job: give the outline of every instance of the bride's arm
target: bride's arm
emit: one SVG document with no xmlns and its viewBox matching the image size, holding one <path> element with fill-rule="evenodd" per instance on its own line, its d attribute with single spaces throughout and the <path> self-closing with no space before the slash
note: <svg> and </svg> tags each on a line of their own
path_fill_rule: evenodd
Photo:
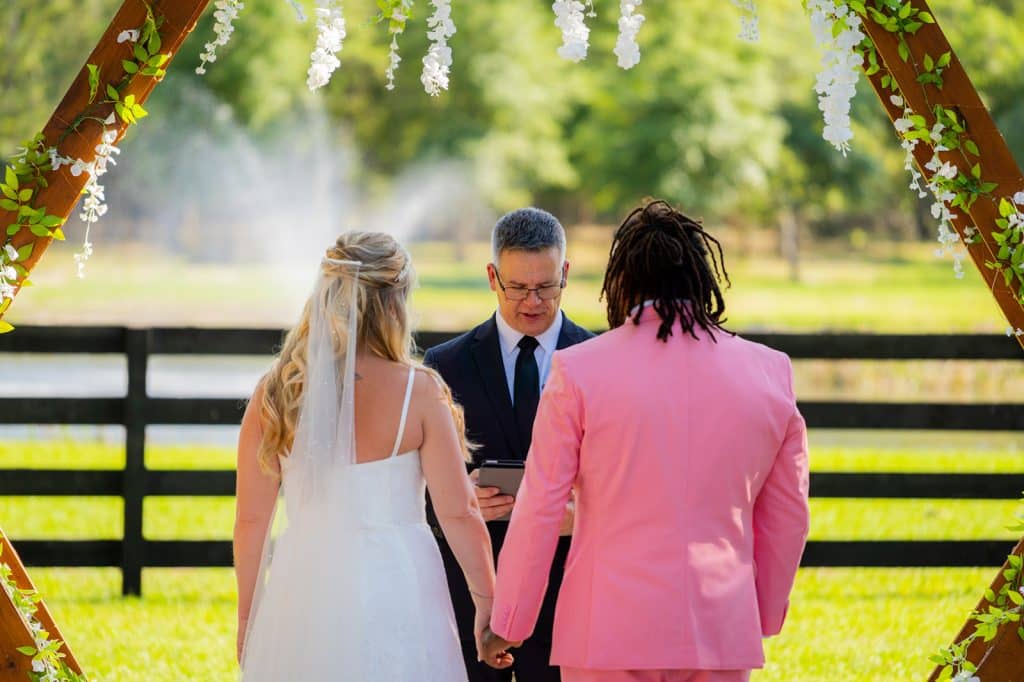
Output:
<svg viewBox="0 0 1024 682">
<path fill-rule="evenodd" d="M 238 592 L 238 626 L 236 654 L 240 657 L 262 556 L 263 545 L 279 487 L 279 480 L 261 470 L 257 458 L 257 452 L 262 436 L 262 431 L 259 414 L 264 391 L 261 385 L 256 390 L 246 409 L 242 422 L 238 446 L 236 494 L 236 513 L 233 539 L 234 561 Z"/>
<path fill-rule="evenodd" d="M 462 569 L 482 623 L 486 624 L 492 601 L 495 575 L 490 538 L 473 487 L 467 475 L 455 423 L 443 391 L 433 378 L 419 373 L 417 377 L 417 388 L 422 388 L 424 399 L 421 404 L 425 405 L 423 420 L 423 444 L 420 448 L 422 467 L 436 515 L 446 539 Z"/>
</svg>

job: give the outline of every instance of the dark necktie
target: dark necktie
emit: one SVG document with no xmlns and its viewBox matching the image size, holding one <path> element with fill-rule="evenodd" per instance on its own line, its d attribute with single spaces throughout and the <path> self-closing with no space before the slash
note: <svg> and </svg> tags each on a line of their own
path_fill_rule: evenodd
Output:
<svg viewBox="0 0 1024 682">
<path fill-rule="evenodd" d="M 540 386 L 539 369 L 534 353 L 539 344 L 535 337 L 525 336 L 517 343 L 520 350 L 515 364 L 514 387 L 514 411 L 522 447 L 521 456 L 524 460 L 529 449 L 532 437 L 532 430 L 540 395 Z"/>
</svg>

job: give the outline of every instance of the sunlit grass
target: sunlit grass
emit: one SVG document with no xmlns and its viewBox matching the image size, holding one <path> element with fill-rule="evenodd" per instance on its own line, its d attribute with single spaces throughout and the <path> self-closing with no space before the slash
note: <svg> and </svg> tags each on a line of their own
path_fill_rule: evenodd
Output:
<svg viewBox="0 0 1024 682">
<path fill-rule="evenodd" d="M 728 317 L 736 330 L 852 330 L 886 332 L 945 332 L 964 331 L 1002 333 L 1005 323 L 980 275 L 970 267 L 964 280 L 954 279 L 949 262 L 935 258 L 930 244 L 890 244 L 867 250 L 853 251 L 835 246 L 818 248 L 803 257 L 800 281 L 791 281 L 786 265 L 766 244 L 763 253 L 734 253 L 728 261 L 733 287 L 726 293 Z M 58 248 L 34 275 L 35 286 L 23 291 L 7 317 L 13 324 L 85 323 L 234 326 L 287 326 L 293 323 L 309 291 L 311 266 L 307 264 L 269 268 L 261 264 L 188 264 L 137 249 L 113 248 L 100 251 L 91 261 L 89 278 L 77 280 L 71 256 Z M 452 244 L 414 243 L 411 247 L 421 283 L 411 302 L 420 329 L 464 330 L 487 316 L 494 309 L 494 296 L 489 289 L 483 267 L 490 258 L 487 243 L 467 244 L 462 261 L 456 260 Z M 578 323 L 597 329 L 607 326 L 599 293 L 608 244 L 608 230 L 586 229 L 570 234 L 569 257 L 573 263 L 563 307 Z"/>
<path fill-rule="evenodd" d="M 120 573 L 115 569 L 35 569 L 31 573 L 38 589 L 43 593 L 58 625 L 91 679 L 108 681 L 141 682 L 160 682 L 234 680 L 237 674 L 234 662 L 235 596 L 233 576 L 230 569 L 146 569 L 143 574 L 143 598 L 124 598 L 120 597 Z"/>
<path fill-rule="evenodd" d="M 816 569 L 800 570 L 784 633 L 766 642 L 767 666 L 752 677 L 758 682 L 843 682 L 924 679 L 931 669 L 927 656 L 954 636 L 994 575 L 995 569 Z M 234 679 L 235 589 L 231 569 L 145 569 L 142 598 L 121 598 L 119 572 L 115 569 L 50 569 L 30 571 L 64 634 L 94 680 L 159 681 Z M 810 437 L 813 471 L 947 471 L 1024 472 L 1024 436 L 1016 433 L 941 433 L 812 430 Z M 1019 506 L 1015 501 L 812 499 L 812 539 L 867 539 L 1006 538 L 1008 550 L 1015 536 L 1003 527 Z M 116 538 L 122 534 L 121 503 L 117 498 L 37 498 L 1 497 L 0 524 L 14 538 Z M 233 523 L 233 498 L 188 498 L 154 497 L 145 499 L 144 535 L 151 539 L 229 539 Z M 66 440 L 0 442 L 0 468 L 119 468 L 124 462 L 120 444 Z M 231 447 L 151 445 L 147 453 L 148 466 L 162 468 L 231 468 L 235 456 Z"/>
<path fill-rule="evenodd" d="M 839 682 L 925 680 L 933 667 L 927 659 L 938 647 L 948 645 L 994 576 L 992 569 L 820 569 L 802 569 L 798 575 L 786 624 L 782 634 L 766 643 L 767 666 L 751 678 L 760 681 Z"/>
<path fill-rule="evenodd" d="M 800 570 L 783 634 L 766 642 L 767 667 L 752 677 L 760 682 L 858 682 L 862 680 L 924 680 L 931 668 L 927 656 L 951 640 L 993 576 L 992 569 L 818 569 Z M 69 643 L 94 679 L 155 682 L 234 680 L 235 588 L 231 569 L 145 569 L 142 598 L 120 598 L 119 573 L 113 569 L 36 569 L 31 572 Z"/>
</svg>

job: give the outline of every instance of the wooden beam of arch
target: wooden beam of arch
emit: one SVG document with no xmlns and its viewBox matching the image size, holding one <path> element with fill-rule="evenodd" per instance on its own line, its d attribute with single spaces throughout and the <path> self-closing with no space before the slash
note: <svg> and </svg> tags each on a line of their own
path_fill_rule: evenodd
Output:
<svg viewBox="0 0 1024 682">
<path fill-rule="evenodd" d="M 864 28 L 876 47 L 883 68 L 869 79 L 892 121 L 902 117 L 905 109 L 890 101 L 891 91 L 881 84 L 886 73 L 895 79 L 905 103 L 916 113 L 925 117 L 930 127 L 935 121 L 933 107 L 938 104 L 955 111 L 963 120 L 968 136 L 978 145 L 984 180 L 998 183 L 994 196 L 1009 197 L 1024 189 L 1024 175 L 938 23 L 924 25 L 909 42 L 911 62 L 904 61 L 899 55 L 898 34 L 890 33 L 869 17 L 864 19 Z M 981 197 L 967 212 L 958 207 L 953 225 L 963 240 L 967 227 L 976 227 L 983 241 L 968 247 L 968 252 L 1010 325 L 1015 329 L 1024 327 L 1024 306 L 999 272 L 990 271 L 984 263 L 996 260 L 997 247 L 992 237 L 999 214 L 997 204 Z M 1000 630 L 996 639 L 989 643 L 976 638 L 965 652 L 966 658 L 978 667 L 978 675 L 982 681 L 1024 680 L 1024 643 L 1017 635 L 1017 623 L 1011 622 Z M 934 59 L 948 51 L 953 57 L 943 74 L 944 88 L 917 82 L 918 74 L 912 62 L 920 62 L 926 53 Z M 931 160 L 932 148 L 927 144 L 918 144 L 914 151 L 915 163 L 927 180 L 933 175 L 924 165 Z M 956 165 L 959 173 L 970 174 L 971 167 L 961 152 L 940 152 L 940 159 Z M 959 643 L 974 632 L 976 624 L 969 619 L 953 640 Z M 997 594 L 1006 581 L 1001 570 L 992 584 L 992 591 Z M 925 0 L 912 0 L 912 5 L 922 11 L 932 13 Z M 982 598 L 975 611 L 985 612 L 989 605 L 988 599 Z M 1024 539 L 1010 553 L 1024 555 Z M 929 677 L 929 682 L 937 681 L 942 669 L 940 665 Z M 1024 347 L 1024 336 L 1016 338 Z"/>
<path fill-rule="evenodd" d="M 147 16 L 147 4 L 163 22 L 159 30 L 162 44 L 160 52 L 171 56 L 168 67 L 210 0 L 125 0 L 86 62 L 100 67 L 100 93 L 104 91 L 106 84 L 119 82 L 125 74 L 121 61 L 131 57 L 132 42 L 118 43 L 117 38 L 122 31 L 141 27 Z M 68 166 L 62 166 L 60 170 L 46 175 L 49 186 L 39 192 L 33 203 L 35 207 L 46 206 L 49 214 L 67 218 L 71 215 L 88 180 L 87 173 L 72 176 Z M 89 107 L 90 89 L 87 69 L 84 64 L 42 132 L 47 146 L 56 146 L 76 118 Z M 62 156 L 90 161 L 96 156 L 95 148 L 101 143 L 103 128 L 97 121 L 85 120 L 60 143 L 58 150 Z M 37 237 L 24 228 L 14 237 L 13 244 L 17 249 L 29 243 L 34 243 L 31 256 L 20 263 L 30 273 L 52 241 L 52 237 Z M 135 95 L 137 103 L 143 103 L 158 83 L 157 79 L 138 75 L 122 96 Z M 0 208 L 0 227 L 16 222 L 17 214 Z M 127 126 L 118 118 L 118 140 L 124 135 Z M 113 109 L 112 104 L 98 116 L 104 119 Z"/>
<path fill-rule="evenodd" d="M 869 79 L 891 120 L 903 117 L 903 109 L 890 102 L 890 91 L 882 86 L 881 81 L 886 72 L 896 81 L 906 104 L 917 114 L 923 115 L 931 126 L 936 121 L 932 109 L 937 104 L 956 112 L 964 122 L 967 133 L 979 149 L 984 180 L 998 183 L 994 196 L 1007 198 L 1024 189 L 1024 177 L 1009 148 L 938 23 L 926 24 L 908 41 L 912 61 L 920 62 L 926 53 L 934 59 L 948 51 L 953 58 L 943 74 L 944 86 L 941 90 L 931 84 L 919 84 L 913 64 L 900 58 L 898 36 L 887 31 L 869 17 L 863 21 L 864 29 L 874 43 L 884 68 Z M 993 295 L 1012 329 L 1024 329 L 1024 304 L 1017 298 L 1015 289 L 1005 283 L 1001 274 L 985 267 L 986 260 L 994 261 L 998 248 L 992 237 L 999 214 L 998 205 L 982 197 L 967 212 L 960 208 L 953 210 L 957 217 L 952 224 L 963 240 L 965 229 L 974 226 L 980 234 L 982 242 L 968 247 L 968 253 Z M 934 175 L 925 166 L 932 158 L 932 147 L 920 142 L 914 152 L 915 162 L 926 180 Z M 970 175 L 971 165 L 959 151 L 940 152 L 940 158 L 955 165 L 961 174 Z M 913 6 L 934 16 L 925 0 L 911 0 Z M 1024 337 L 1018 335 L 1018 340 L 1024 348 Z"/>
<path fill-rule="evenodd" d="M 108 82 L 118 83 L 125 74 L 121 60 L 130 57 L 131 43 L 117 43 L 117 36 L 124 30 L 138 28 L 145 22 L 149 6 L 164 20 L 159 29 L 162 44 L 161 53 L 174 57 L 210 0 L 155 0 L 148 5 L 142 0 L 125 0 L 86 63 L 100 66 L 100 92 Z M 60 155 L 91 161 L 95 156 L 95 148 L 100 144 L 103 128 L 97 121 L 85 120 L 70 134 L 66 134 L 70 125 L 89 105 L 90 88 L 87 69 L 84 65 L 43 130 L 46 146 L 54 146 L 63 138 L 59 146 Z M 0 682 L 25 680 L 31 668 L 31 658 L 16 651 L 18 647 L 35 645 L 27 624 L 6 593 L 0 589 Z M 74 177 L 64 165 L 60 170 L 47 175 L 49 186 L 39 192 L 34 202 L 35 207 L 46 206 L 49 214 L 67 218 L 75 208 L 88 178 L 84 173 Z M 31 256 L 20 264 L 30 272 L 53 239 L 35 236 L 24 229 L 14 237 L 13 245 L 17 248 L 34 242 Z M 0 560 L 12 567 L 15 583 L 22 589 L 35 589 L 7 538 L 0 530 L 0 542 L 4 543 Z M 122 95 L 133 94 L 141 105 L 157 84 L 157 79 L 139 76 Z M 53 639 L 64 639 L 43 602 L 39 602 L 36 616 Z M 82 669 L 66 643 L 62 649 L 69 668 L 80 674 Z M 17 214 L 0 209 L 0 226 L 16 222 Z M 126 125 L 119 119 L 118 140 L 124 135 Z M 105 118 L 113 110 L 111 106 L 97 115 Z"/>
<path fill-rule="evenodd" d="M 17 651 L 18 647 L 35 646 L 34 638 L 27 622 L 2 589 L 0 589 L 0 682 L 22 682 L 28 678 L 28 673 L 31 669 L 31 658 Z M 0 528 L 0 561 L 11 568 L 11 577 L 19 589 L 35 591 L 35 587 L 26 572 L 17 553 Z M 44 602 L 40 601 L 37 605 L 36 618 L 49 634 L 49 639 L 64 641 L 61 651 L 69 668 L 79 674 L 83 673 L 80 666 L 48 610 Z"/>
<path fill-rule="evenodd" d="M 980 638 L 974 640 L 965 653 L 965 658 L 977 666 L 977 675 L 984 682 L 1013 682 L 1024 680 L 1024 644 L 1016 633 L 1020 623 L 1010 622 L 1000 628 L 993 642 L 987 643 Z M 960 643 L 974 632 L 976 623 L 968 620 L 954 639 L 954 643 Z M 989 588 L 997 595 L 1006 581 L 1001 570 Z M 991 603 L 983 597 L 974 610 L 981 613 L 985 613 Z M 939 666 L 933 670 L 927 682 L 937 682 L 943 669 Z M 1012 554 L 1024 555 L 1024 539 L 1013 549 Z M 1005 564 L 1004 570 L 1009 566 Z"/>
</svg>

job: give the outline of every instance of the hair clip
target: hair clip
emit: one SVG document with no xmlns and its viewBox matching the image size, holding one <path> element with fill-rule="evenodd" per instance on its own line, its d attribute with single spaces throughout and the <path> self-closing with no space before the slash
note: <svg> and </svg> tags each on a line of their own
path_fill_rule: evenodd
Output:
<svg viewBox="0 0 1024 682">
<path fill-rule="evenodd" d="M 336 259 L 325 256 L 322 260 L 322 264 L 343 265 L 349 265 L 361 267 L 364 264 L 360 261 Z"/>
</svg>

